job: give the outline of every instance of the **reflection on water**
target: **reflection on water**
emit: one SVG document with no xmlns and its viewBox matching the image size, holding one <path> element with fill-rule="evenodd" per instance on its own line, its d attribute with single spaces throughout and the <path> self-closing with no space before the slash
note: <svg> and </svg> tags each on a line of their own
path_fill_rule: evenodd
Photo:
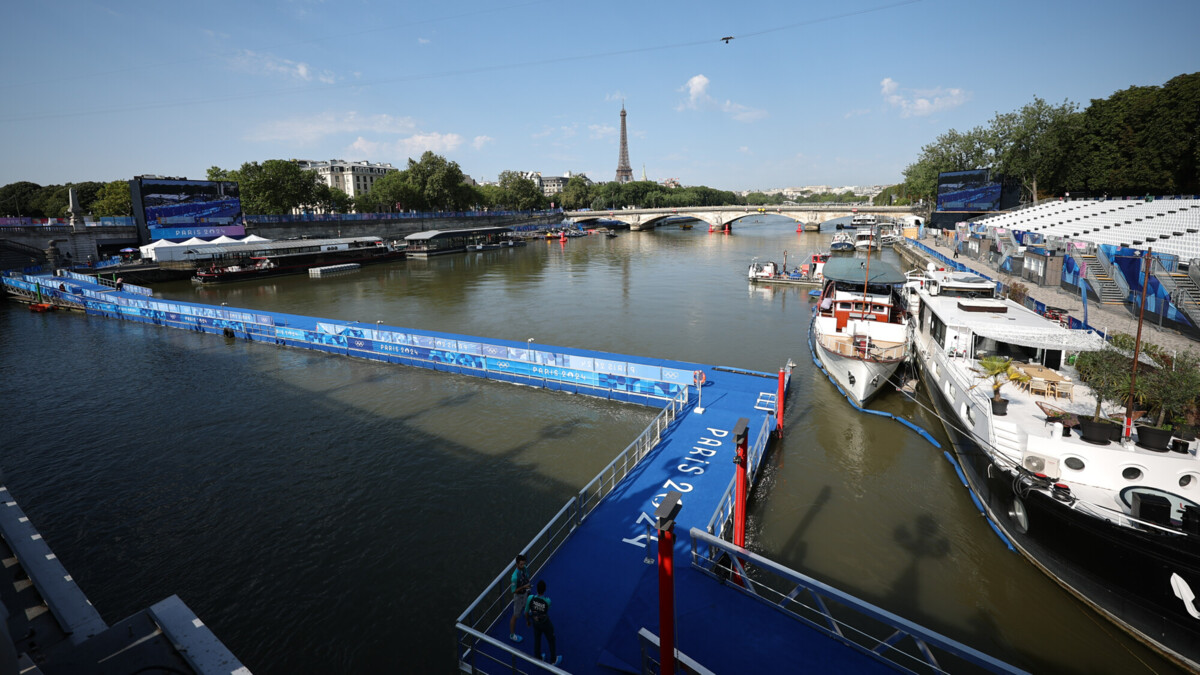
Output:
<svg viewBox="0 0 1200 675">
<path fill-rule="evenodd" d="M 558 509 L 639 433 L 655 410 L 438 373 L 77 315 L 40 315 L 3 305 L 0 309 L 0 373 L 13 406 L 1 433 L 5 481 L 105 618 L 111 622 L 177 592 L 256 673 L 450 671 L 454 618 Z M 1092 615 L 1020 557 L 1006 550 L 980 517 L 941 451 L 893 420 L 857 414 L 812 365 L 805 340 L 811 306 L 802 287 L 747 291 L 745 270 L 753 258 L 793 261 L 827 245 L 833 233 L 796 233 L 794 224 L 763 216 L 760 224 L 735 224 L 731 235 L 672 229 L 601 237 L 366 267 L 357 274 L 319 280 L 301 276 L 209 287 L 174 282 L 154 287 L 160 297 L 472 335 L 773 371 L 791 359 L 797 363 L 782 439 L 769 453 L 751 503 L 749 542 L 757 551 L 1015 664 L 1043 672 L 1171 672 L 1160 661 Z M 889 393 L 871 405 L 909 418 L 940 436 L 937 417 L 913 401 Z"/>
</svg>

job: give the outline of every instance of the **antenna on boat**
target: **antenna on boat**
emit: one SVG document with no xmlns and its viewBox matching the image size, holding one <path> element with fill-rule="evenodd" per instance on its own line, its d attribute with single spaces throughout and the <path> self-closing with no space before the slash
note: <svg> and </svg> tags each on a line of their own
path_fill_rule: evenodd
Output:
<svg viewBox="0 0 1200 675">
<path fill-rule="evenodd" d="M 1133 360 L 1129 395 L 1127 401 L 1125 417 L 1122 433 L 1122 438 L 1127 439 L 1131 437 L 1133 424 L 1132 413 L 1137 373 L 1140 356 L 1140 348 L 1146 297 L 1152 261 L 1152 247 L 1148 247 L 1144 259 L 1144 270 L 1143 285 Z"/>
</svg>

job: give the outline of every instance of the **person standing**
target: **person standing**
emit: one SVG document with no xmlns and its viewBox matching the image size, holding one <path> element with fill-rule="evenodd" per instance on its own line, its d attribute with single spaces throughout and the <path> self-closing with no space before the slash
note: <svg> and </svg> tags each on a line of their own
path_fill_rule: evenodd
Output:
<svg viewBox="0 0 1200 675">
<path fill-rule="evenodd" d="M 541 660 L 551 663 L 556 666 L 561 664 L 562 656 L 557 654 L 554 627 L 548 615 L 551 602 L 550 598 L 546 595 L 546 585 L 544 580 L 539 580 L 537 584 L 537 593 L 528 597 L 525 610 L 527 621 L 533 626 L 535 656 L 540 656 Z M 549 659 L 546 652 L 541 652 L 542 635 L 546 636 L 549 652 Z"/>
<path fill-rule="evenodd" d="M 510 579 L 510 590 L 513 595 L 513 609 L 510 621 L 510 640 L 515 643 L 519 643 L 524 639 L 515 633 L 517 619 L 525 610 L 527 596 L 531 586 L 526 569 L 527 561 L 525 554 L 518 554 L 516 558 L 516 568 L 513 572 Z"/>
</svg>

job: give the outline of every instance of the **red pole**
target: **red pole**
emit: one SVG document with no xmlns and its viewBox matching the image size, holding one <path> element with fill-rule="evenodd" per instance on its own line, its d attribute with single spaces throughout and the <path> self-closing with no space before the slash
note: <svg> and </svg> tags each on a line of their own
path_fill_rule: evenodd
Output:
<svg viewBox="0 0 1200 675">
<path fill-rule="evenodd" d="M 777 392 L 777 408 L 776 412 L 777 434 L 782 437 L 783 427 L 784 411 L 785 389 L 786 378 L 784 368 L 780 368 L 779 372 Z"/>
<path fill-rule="evenodd" d="M 736 441 L 736 486 L 734 516 L 734 545 L 741 547 L 745 547 L 745 537 L 747 486 L 748 439 L 747 428 L 749 422 L 747 418 L 740 418 L 734 432 Z"/>
<path fill-rule="evenodd" d="M 659 630 L 660 650 L 660 674 L 665 675 L 674 675 L 675 638 L 675 613 L 673 571 L 673 560 L 675 537 L 673 532 L 676 519 L 681 508 L 682 493 L 677 490 L 671 490 L 664 498 L 655 512 L 658 537 Z"/>
<path fill-rule="evenodd" d="M 660 675 L 673 675 L 675 646 L 673 568 L 674 534 L 672 529 L 659 530 L 658 545 L 658 571 L 660 604 L 659 608 L 660 630 Z"/>
<path fill-rule="evenodd" d="M 1124 423 L 1122 432 L 1125 439 L 1131 439 L 1133 427 L 1132 413 L 1138 367 L 1140 356 L 1140 345 L 1148 284 L 1150 275 L 1150 266 L 1153 262 L 1152 255 L 1152 248 L 1148 248 L 1144 257 L 1144 268 L 1143 287 L 1141 299 L 1131 376 L 1130 390 L 1127 402 Z"/>
</svg>

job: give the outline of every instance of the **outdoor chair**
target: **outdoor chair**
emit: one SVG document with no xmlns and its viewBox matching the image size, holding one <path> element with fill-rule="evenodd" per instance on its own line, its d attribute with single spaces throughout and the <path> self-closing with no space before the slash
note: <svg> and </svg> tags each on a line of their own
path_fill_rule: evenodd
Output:
<svg viewBox="0 0 1200 675">
<path fill-rule="evenodd" d="M 1029 383 L 1029 392 L 1035 395 L 1048 396 L 1048 386 L 1046 380 L 1039 378 L 1032 378 Z"/>
<path fill-rule="evenodd" d="M 1077 415 L 1056 407 L 1044 402 L 1039 401 L 1035 404 L 1046 414 L 1045 423 L 1048 425 L 1057 422 L 1061 422 L 1065 428 L 1076 428 L 1079 424 L 1079 420 Z"/>
<path fill-rule="evenodd" d="M 1068 381 L 1063 381 L 1054 383 L 1054 391 L 1056 400 L 1060 397 L 1064 396 L 1068 397 L 1068 399 L 1073 401 L 1073 383 Z"/>
</svg>

